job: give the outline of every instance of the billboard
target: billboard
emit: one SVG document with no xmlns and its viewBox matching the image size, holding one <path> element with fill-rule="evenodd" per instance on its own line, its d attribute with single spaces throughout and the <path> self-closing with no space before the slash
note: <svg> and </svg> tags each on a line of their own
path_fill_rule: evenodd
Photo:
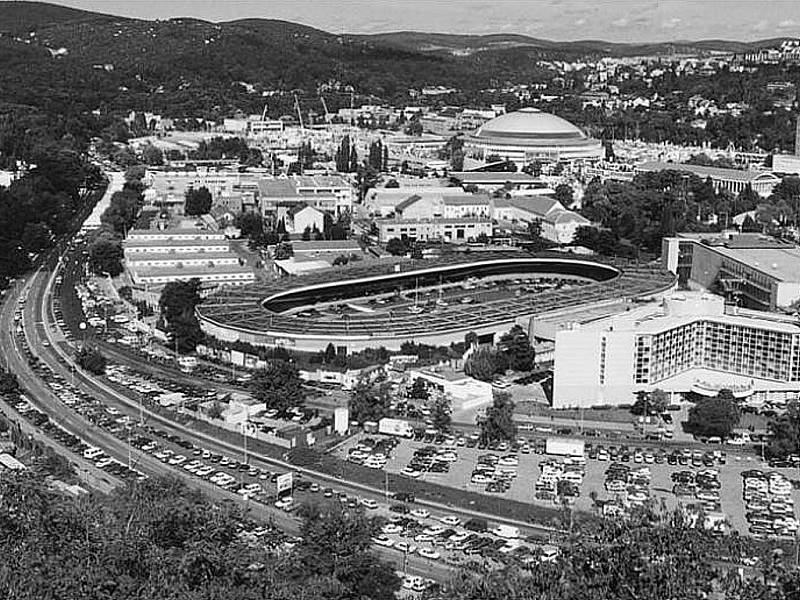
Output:
<svg viewBox="0 0 800 600">
<path fill-rule="evenodd" d="M 286 492 L 291 492 L 293 486 L 292 479 L 292 474 L 293 473 L 290 472 L 279 475 L 276 480 L 276 490 L 278 496 Z"/>
</svg>

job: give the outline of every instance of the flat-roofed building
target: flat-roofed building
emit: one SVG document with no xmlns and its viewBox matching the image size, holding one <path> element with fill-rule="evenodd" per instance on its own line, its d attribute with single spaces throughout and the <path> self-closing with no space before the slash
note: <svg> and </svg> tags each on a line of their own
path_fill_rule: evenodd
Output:
<svg viewBox="0 0 800 600">
<path fill-rule="evenodd" d="M 646 162 L 636 167 L 636 173 L 653 172 L 671 170 L 694 175 L 704 180 L 710 178 L 716 192 L 723 190 L 737 195 L 749 186 L 757 194 L 762 197 L 768 197 L 780 180 L 777 176 L 770 172 L 732 169 L 664 162 Z"/>
<path fill-rule="evenodd" d="M 565 323 L 555 334 L 553 405 L 558 408 L 633 403 L 637 392 L 659 389 L 675 394 L 693 392 L 712 397 L 722 389 L 730 389 L 736 397 L 754 397 L 765 399 L 791 399 L 800 395 L 800 326 L 795 318 L 726 306 L 723 297 L 695 292 L 674 295 L 663 300 L 608 317 L 580 323 Z"/>
<path fill-rule="evenodd" d="M 187 252 L 177 253 L 155 253 L 151 252 L 131 253 L 126 256 L 126 265 L 130 268 L 170 268 L 188 266 L 219 265 L 240 265 L 240 259 L 235 253 L 228 251 L 226 252 L 209 252 L 191 253 Z"/>
<path fill-rule="evenodd" d="M 494 190 L 505 186 L 512 189 L 533 189 L 538 187 L 547 188 L 547 185 L 535 177 L 526 173 L 520 172 L 476 172 L 466 171 L 464 172 L 450 172 L 449 177 L 452 181 L 464 187 L 469 186 L 473 186 L 483 190 Z"/>
<path fill-rule="evenodd" d="M 157 267 L 145 267 L 129 269 L 130 277 L 136 285 L 149 286 L 161 286 L 171 282 L 180 281 L 188 281 L 195 278 L 205 284 L 235 285 L 244 285 L 255 281 L 255 276 L 252 270 L 246 265 L 216 264 L 212 266 L 206 265 L 178 266 L 165 268 Z"/>
<path fill-rule="evenodd" d="M 800 248 L 793 243 L 759 234 L 700 234 L 682 233 L 672 237 L 665 238 L 662 242 L 662 262 L 664 267 L 677 274 L 681 282 L 692 282 L 709 289 L 715 289 L 728 295 L 730 301 L 745 307 L 762 310 L 772 310 L 788 307 L 800 299 Z"/>
<path fill-rule="evenodd" d="M 222 232 L 193 228 L 169 228 L 167 229 L 135 229 L 128 232 L 125 240 L 143 240 L 148 241 L 179 240 L 183 241 L 190 240 L 215 240 L 219 241 L 224 240 L 224 235 Z"/>
<path fill-rule="evenodd" d="M 184 169 L 164 168 L 148 168 L 144 180 L 149 186 L 148 193 L 151 197 L 153 203 L 166 206 L 180 215 L 184 208 L 186 190 L 205 188 L 211 193 L 213 201 L 219 203 L 221 198 L 229 196 L 239 198 L 243 207 L 254 206 L 259 180 L 264 174 L 257 172 L 240 172 L 235 169 L 213 169 L 201 167 L 192 167 Z"/>
<path fill-rule="evenodd" d="M 405 239 L 424 242 L 429 241 L 442 241 L 447 242 L 472 241 L 482 236 L 492 237 L 493 227 L 491 219 L 476 217 L 468 217 L 457 219 L 436 218 L 432 219 L 380 219 L 376 221 L 379 231 L 379 242 L 385 243 L 394 238 Z"/>
<path fill-rule="evenodd" d="M 271 215 L 279 205 L 285 206 L 289 204 L 306 204 L 335 215 L 351 211 L 355 196 L 352 185 L 342 177 L 320 175 L 316 176 L 305 176 L 266 178 L 261 179 L 258 184 L 259 190 L 259 198 L 262 214 Z"/>
<path fill-rule="evenodd" d="M 223 240 L 175 240 L 171 239 L 155 240 L 124 240 L 123 245 L 124 251 L 126 256 L 135 253 L 156 253 L 161 254 L 172 253 L 225 252 L 229 250 L 229 243 L 223 236 Z"/>
</svg>

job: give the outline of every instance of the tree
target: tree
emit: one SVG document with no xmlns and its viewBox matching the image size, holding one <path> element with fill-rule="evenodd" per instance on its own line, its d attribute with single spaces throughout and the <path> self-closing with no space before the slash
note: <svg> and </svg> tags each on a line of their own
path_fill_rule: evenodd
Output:
<svg viewBox="0 0 800 600">
<path fill-rule="evenodd" d="M 431 409 L 431 419 L 433 428 L 434 428 L 442 432 L 449 432 L 451 429 L 451 402 L 446 398 L 442 396 L 436 398 Z"/>
<path fill-rule="evenodd" d="M 515 325 L 500 338 L 497 345 L 500 352 L 505 355 L 509 368 L 518 371 L 532 371 L 535 366 L 535 352 L 530 343 L 529 337 L 523 328 L 519 325 Z"/>
<path fill-rule="evenodd" d="M 101 236 L 92 243 L 89 247 L 89 267 L 92 272 L 96 274 L 107 274 L 114 278 L 123 272 L 122 260 L 124 255 L 122 247 L 118 240 L 105 236 Z"/>
<path fill-rule="evenodd" d="M 416 136 L 421 136 L 423 132 L 423 127 L 419 117 L 415 116 L 407 125 L 404 131 L 407 135 Z"/>
<path fill-rule="evenodd" d="M 544 239 L 542 236 L 542 223 L 541 219 L 535 219 L 527 224 L 528 236 L 531 242 L 532 250 L 535 251 L 542 250 L 544 246 Z"/>
<path fill-rule="evenodd" d="M 391 388 L 388 382 L 383 380 L 375 382 L 361 381 L 354 388 L 349 404 L 351 417 L 359 423 L 363 423 L 366 421 L 376 421 L 390 414 L 391 396 Z"/>
<path fill-rule="evenodd" d="M 220 419 L 223 411 L 222 406 L 220 402 L 215 399 L 208 408 L 207 412 L 207 416 L 212 419 Z"/>
<path fill-rule="evenodd" d="M 386 251 L 393 255 L 397 256 L 401 256 L 407 254 L 410 248 L 406 240 L 399 238 L 391 238 L 386 245 Z"/>
<path fill-rule="evenodd" d="M 495 375 L 505 371 L 506 363 L 505 358 L 496 349 L 486 346 L 477 349 L 469 355 L 464 364 L 464 372 L 471 377 L 483 381 L 492 381 Z"/>
<path fill-rule="evenodd" d="M 212 204 L 212 196 L 209 190 L 205 187 L 201 187 L 197 189 L 190 188 L 185 191 L 185 201 L 184 214 L 191 216 L 197 216 L 207 214 L 210 212 Z"/>
<path fill-rule="evenodd" d="M 296 550 L 297 563 L 295 568 L 304 580 L 310 577 L 334 577 L 344 588 L 340 598 L 361 598 L 377 600 L 393 600 L 400 587 L 400 580 L 395 574 L 392 566 L 379 560 L 371 551 L 371 538 L 380 532 L 380 523 L 377 519 L 366 517 L 362 509 L 350 510 L 334 504 L 328 503 L 322 506 L 316 504 L 306 505 L 302 512 L 301 541 Z"/>
<path fill-rule="evenodd" d="M 192 279 L 187 282 L 180 281 L 167 283 L 162 290 L 159 300 L 161 315 L 167 323 L 167 331 L 171 337 L 171 343 L 176 346 L 179 353 L 191 353 L 204 337 L 195 315 L 195 308 L 201 301 L 199 292 L 202 283 L 197 279 Z"/>
<path fill-rule="evenodd" d="M 21 389 L 16 375 L 3 369 L 0 369 L 0 395 L 8 397 L 9 396 L 13 396 L 19 393 Z"/>
<path fill-rule="evenodd" d="M 294 254 L 292 244 L 287 242 L 282 242 L 276 246 L 274 253 L 275 260 L 285 260 L 291 258 Z"/>
<path fill-rule="evenodd" d="M 51 245 L 51 233 L 49 228 L 45 223 L 39 222 L 30 222 L 25 224 L 21 239 L 22 244 L 26 251 L 33 253 L 38 253 L 45 249 Z"/>
<path fill-rule="evenodd" d="M 513 420 L 514 404 L 509 393 L 496 390 L 493 394 L 493 405 L 487 408 L 485 418 L 479 422 L 481 440 L 488 443 L 498 441 L 509 441 L 514 439 L 516 435 L 516 426 Z"/>
<path fill-rule="evenodd" d="M 428 391 L 427 384 L 425 380 L 421 377 L 417 377 L 413 382 L 409 390 L 409 397 L 415 399 L 427 401 L 430 395 Z"/>
<path fill-rule="evenodd" d="M 269 359 L 266 367 L 255 372 L 250 382 L 249 387 L 250 392 L 258 401 L 266 404 L 269 409 L 285 410 L 304 403 L 305 395 L 297 367 L 288 361 L 279 359 Z"/>
<path fill-rule="evenodd" d="M 569 208 L 572 204 L 574 200 L 574 191 L 571 185 L 565 184 L 559 184 L 555 189 L 555 193 L 554 197 L 560 204 L 566 208 Z"/>
<path fill-rule="evenodd" d="M 337 149 L 335 157 L 336 169 L 339 173 L 351 172 L 350 166 L 351 148 L 350 140 L 349 136 L 345 135 L 342 140 L 339 147 Z"/>
<path fill-rule="evenodd" d="M 663 414 L 666 410 L 670 402 L 670 398 L 668 393 L 660 389 L 656 389 L 651 392 L 647 392 L 641 391 L 637 393 L 637 400 L 631 408 L 632 415 L 656 415 Z"/>
<path fill-rule="evenodd" d="M 796 400 L 791 402 L 787 405 L 785 414 L 772 419 L 769 424 L 769 429 L 772 434 L 766 449 L 767 458 L 783 460 L 792 455 L 800 455 L 800 402 Z"/>
<path fill-rule="evenodd" d="M 145 164 L 151 166 L 160 166 L 164 164 L 164 156 L 162 151 L 157 147 L 151 144 L 146 144 L 142 150 L 142 159 Z"/>
<path fill-rule="evenodd" d="M 685 425 L 685 430 L 696 436 L 717 436 L 723 439 L 727 438 L 739 422 L 740 412 L 733 396 L 729 390 L 721 390 L 716 397 L 702 399 L 690 408 L 688 419 Z"/>
<path fill-rule="evenodd" d="M 80 349 L 77 355 L 77 362 L 80 367 L 96 375 L 101 375 L 105 373 L 107 363 L 107 359 L 96 347 L 92 346 L 83 345 Z"/>
<path fill-rule="evenodd" d="M 132 227 L 143 203 L 143 197 L 141 193 L 126 183 L 124 189 L 114 193 L 111 198 L 109 205 L 101 216 L 101 222 L 115 233 L 123 235 Z"/>
</svg>

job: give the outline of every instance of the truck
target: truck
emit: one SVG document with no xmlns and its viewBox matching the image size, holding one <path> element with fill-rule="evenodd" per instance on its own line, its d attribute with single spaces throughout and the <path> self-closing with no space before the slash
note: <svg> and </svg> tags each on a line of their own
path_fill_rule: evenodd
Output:
<svg viewBox="0 0 800 600">
<path fill-rule="evenodd" d="M 391 435 L 409 438 L 413 437 L 413 428 L 409 422 L 405 420 L 386 417 L 380 419 L 378 426 L 378 432 L 387 435 Z"/>
<path fill-rule="evenodd" d="M 583 440 L 577 439 L 549 437 L 546 441 L 545 448 L 545 453 L 549 455 L 580 457 L 584 455 L 585 448 L 585 444 Z"/>
</svg>

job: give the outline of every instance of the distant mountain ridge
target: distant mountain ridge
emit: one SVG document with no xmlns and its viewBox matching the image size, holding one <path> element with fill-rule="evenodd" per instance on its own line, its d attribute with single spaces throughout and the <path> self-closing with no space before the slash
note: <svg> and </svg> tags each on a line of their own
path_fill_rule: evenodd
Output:
<svg viewBox="0 0 800 600">
<path fill-rule="evenodd" d="M 32 31 L 108 25 L 115 23 L 129 23 L 152 24 L 169 22 L 220 31 L 243 29 L 251 33 L 294 35 L 333 39 L 426 54 L 464 56 L 484 51 L 495 51 L 514 48 L 527 48 L 541 52 L 577 56 L 594 55 L 623 56 L 701 52 L 744 52 L 778 45 L 784 38 L 774 38 L 750 42 L 713 39 L 709 40 L 642 43 L 622 43 L 597 40 L 555 41 L 519 34 L 489 34 L 485 35 L 434 33 L 407 31 L 373 34 L 348 34 L 338 35 L 312 27 L 278 20 L 254 18 L 215 23 L 192 18 L 177 17 L 168 21 L 148 21 L 87 11 L 48 3 L 23 1 L 7 1 L 1 3 L 0 32 L 23 36 Z"/>
</svg>

